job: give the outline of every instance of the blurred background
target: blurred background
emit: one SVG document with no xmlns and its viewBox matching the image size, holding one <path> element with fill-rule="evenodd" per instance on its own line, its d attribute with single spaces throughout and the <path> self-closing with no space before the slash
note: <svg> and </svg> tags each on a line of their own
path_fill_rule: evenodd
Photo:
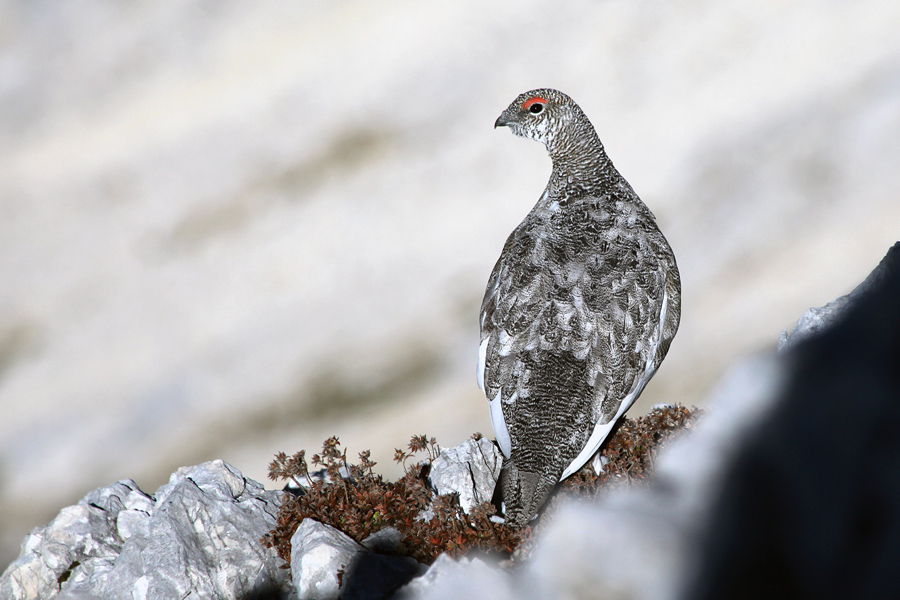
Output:
<svg viewBox="0 0 900 600">
<path fill-rule="evenodd" d="M 478 311 L 485 284 L 506 237 L 538 199 L 551 169 L 543 147 L 492 128 L 493 121 L 517 94 L 535 87 L 554 86 L 570 94 L 593 120 L 613 161 L 655 213 L 679 260 L 683 285 L 683 321 L 667 360 L 630 414 L 641 414 L 657 401 L 698 404 L 723 371 L 740 356 L 771 348 L 807 307 L 824 304 L 861 282 L 900 234 L 900 4 L 894 0 L 827 1 L 617 0 L 450 2 L 135 0 L 131 2 L 0 0 L 0 570 L 16 556 L 21 537 L 94 488 L 131 477 L 150 494 L 178 467 L 221 457 L 260 482 L 275 451 L 316 450 L 329 435 L 338 435 L 352 455 L 370 448 L 382 474 L 396 476 L 392 450 L 422 432 L 451 447 L 477 431 L 491 434 L 487 406 L 475 383 Z"/>
</svg>

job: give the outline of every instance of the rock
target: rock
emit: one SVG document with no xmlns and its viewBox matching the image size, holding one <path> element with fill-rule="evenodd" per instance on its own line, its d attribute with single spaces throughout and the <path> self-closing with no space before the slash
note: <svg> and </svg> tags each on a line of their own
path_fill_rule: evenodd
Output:
<svg viewBox="0 0 900 600">
<path fill-rule="evenodd" d="M 397 598 L 405 600 L 451 600 L 474 597 L 496 600 L 509 600 L 520 597 L 513 593 L 513 583 L 508 577 L 478 558 L 465 557 L 456 560 L 442 553 L 424 574 L 414 579 L 398 591 Z"/>
<path fill-rule="evenodd" d="M 91 492 L 76 505 L 65 508 L 48 526 L 36 529 L 25 540 L 19 557 L 0 578 L 0 598 L 15 600 L 92 598 L 165 599 L 186 597 L 236 599 L 257 597 L 290 598 L 293 591 L 274 551 L 263 546 L 259 540 L 274 527 L 280 492 L 269 491 L 220 460 L 178 470 L 152 497 L 144 493 L 129 479 Z"/>
<path fill-rule="evenodd" d="M 133 481 L 127 480 L 91 493 L 77 505 L 64 508 L 49 525 L 34 530 L 23 541 L 19 557 L 8 567 L 0 580 L 0 597 L 14 599 L 53 599 L 60 593 L 60 588 L 81 587 L 85 581 L 103 580 L 110 570 L 125 541 L 117 531 L 116 520 L 123 508 L 134 510 L 149 519 L 147 508 L 152 501 L 140 492 Z M 92 498 L 100 502 L 95 505 L 91 503 Z M 137 495 L 141 501 L 134 502 Z"/>
<path fill-rule="evenodd" d="M 307 517 L 300 525 L 292 537 L 291 570 L 295 588 L 300 599 L 330 600 L 339 598 L 340 588 L 338 572 L 349 567 L 356 556 L 365 552 L 365 548 L 348 536 L 335 528 Z"/>
<path fill-rule="evenodd" d="M 362 545 L 370 551 L 386 554 L 396 553 L 400 545 L 403 535 L 399 530 L 393 527 L 385 527 L 362 541 Z"/>
<path fill-rule="evenodd" d="M 823 330 L 837 320 L 843 312 L 850 300 L 849 293 L 821 307 L 813 307 L 808 309 L 799 319 L 790 334 L 785 330 L 783 330 L 777 344 L 778 352 L 787 350 L 798 342 Z"/>
<path fill-rule="evenodd" d="M 458 493 L 461 507 L 467 512 L 481 503 L 490 501 L 502 466 L 502 457 L 495 444 L 484 437 L 478 440 L 470 439 L 456 447 L 442 450 L 439 456 L 432 462 L 429 478 L 434 489 L 439 494 Z"/>
<path fill-rule="evenodd" d="M 893 247 L 872 275 L 852 294 L 844 315 L 833 326 L 789 349 L 790 378 L 773 409 L 746 440 L 732 462 L 722 488 L 707 518 L 707 534 L 700 545 L 698 574 L 685 596 L 698 599 L 732 598 L 900 598 L 900 581 L 895 574 L 900 558 L 900 404 L 900 242 Z"/>
<path fill-rule="evenodd" d="M 351 566 L 347 569 L 341 591 L 341 600 L 380 600 L 392 597 L 395 592 L 415 577 L 425 572 L 428 568 L 410 557 L 365 552 L 356 556 Z"/>
<path fill-rule="evenodd" d="M 825 330 L 840 319 L 848 309 L 849 305 L 865 295 L 870 290 L 881 284 L 892 272 L 896 273 L 900 267 L 896 258 L 890 259 L 891 255 L 900 252 L 900 241 L 891 248 L 886 256 L 864 281 L 848 294 L 840 297 L 822 307 L 809 308 L 800 318 L 790 334 L 786 330 L 782 331 L 777 347 L 779 352 L 788 350 L 799 342 Z"/>
<path fill-rule="evenodd" d="M 334 527 L 307 518 L 300 525 L 291 540 L 292 546 L 291 570 L 299 599 L 327 600 L 341 598 L 345 600 L 379 600 L 389 597 L 400 587 L 422 572 L 426 568 L 411 558 L 378 553 L 371 550 L 392 551 L 399 545 L 401 536 L 399 531 L 393 528 L 386 528 L 367 538 L 362 546 Z M 338 574 L 343 572 L 339 582 Z"/>
<path fill-rule="evenodd" d="M 138 532 L 122 550 L 105 584 L 110 594 L 120 595 L 129 593 L 136 598 L 182 597 L 189 593 L 200 597 L 237 598 L 279 590 L 284 597 L 290 593 L 289 583 L 273 550 L 264 547 L 259 540 L 274 527 L 281 493 L 267 491 L 257 482 L 244 478 L 239 471 L 220 460 L 178 470 L 155 494 L 156 501 L 146 532 Z"/>
</svg>

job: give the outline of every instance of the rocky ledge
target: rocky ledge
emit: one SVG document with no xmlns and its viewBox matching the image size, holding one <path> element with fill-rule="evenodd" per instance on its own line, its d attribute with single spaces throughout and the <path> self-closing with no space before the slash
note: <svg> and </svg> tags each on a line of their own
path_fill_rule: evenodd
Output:
<svg viewBox="0 0 900 600">
<path fill-rule="evenodd" d="M 430 457 L 407 468 L 404 479 L 388 483 L 373 472 L 347 462 L 335 437 L 327 441 L 315 463 L 329 467 L 316 472 L 295 469 L 296 479 L 287 475 L 298 464 L 295 457 L 277 457 L 272 472 L 304 484 L 284 491 L 268 491 L 222 460 L 180 469 L 151 496 L 129 479 L 91 492 L 75 506 L 67 507 L 49 525 L 35 529 L 23 542 L 21 554 L 0 579 L 0 598 L 33 599 L 76 598 L 249 598 L 372 599 L 419 596 L 467 571 L 490 573 L 495 562 L 485 558 L 484 550 L 507 556 L 525 540 L 515 555 L 518 564 L 534 549 L 532 537 L 510 530 L 486 512 L 502 463 L 496 444 L 478 435 L 453 448 L 441 450 L 424 436 L 415 436 L 410 448 L 427 449 Z M 654 450 L 694 418 L 685 408 L 655 407 L 650 416 L 627 421 L 605 450 L 602 475 L 581 473 L 573 477 L 547 512 L 552 515 L 568 496 L 584 496 L 602 483 L 646 479 Z M 400 511 L 383 508 L 391 501 L 400 503 Z M 462 556 L 477 547 L 482 553 Z M 404 463 L 412 456 L 401 452 Z"/>
<path fill-rule="evenodd" d="M 900 242 L 861 286 L 848 296 L 803 316 L 791 336 L 783 334 L 780 355 L 759 357 L 736 367 L 709 403 L 709 414 L 654 459 L 654 474 L 644 486 L 619 486 L 595 500 L 558 506 L 524 561 L 511 570 L 484 557 L 439 555 L 430 567 L 395 552 L 404 534 L 388 526 L 359 541 L 314 518 L 304 518 L 290 537 L 290 569 L 285 568 L 275 549 L 260 542 L 278 526 L 280 509 L 290 500 L 285 492 L 269 491 L 220 460 L 180 469 L 151 496 L 128 479 L 94 491 L 25 538 L 20 554 L 0 578 L 0 599 L 151 598 L 454 598 L 502 600 L 516 598 L 689 598 L 900 597 L 900 582 L 893 570 L 900 561 L 900 439 L 895 432 L 900 416 Z M 485 439 L 473 439 L 433 457 L 427 475 L 433 491 L 456 494 L 462 510 L 473 511 L 490 496 L 500 467 L 496 447 Z"/>
<path fill-rule="evenodd" d="M 224 461 L 219 460 L 177 470 L 168 483 L 149 496 L 128 479 L 89 493 L 76 505 L 64 508 L 49 525 L 35 529 L 23 541 L 20 555 L 0 578 L 0 598 L 44 600 L 86 598 L 172 599 L 188 597 L 227 599 L 276 598 L 337 598 L 340 590 L 345 598 L 380 598 L 430 569 L 413 559 L 392 554 L 400 539 L 397 530 L 387 527 L 359 543 L 335 528 L 312 519 L 305 519 L 292 537 L 291 570 L 284 569 L 276 551 L 261 542 L 274 527 L 285 492 L 267 490 Z M 462 506 L 468 509 L 490 498 L 500 467 L 499 451 L 484 437 L 441 452 L 430 464 L 430 480 L 437 494 L 457 494 Z M 426 582 L 439 576 L 431 571 Z M 440 560 L 435 571 L 443 570 Z"/>
</svg>

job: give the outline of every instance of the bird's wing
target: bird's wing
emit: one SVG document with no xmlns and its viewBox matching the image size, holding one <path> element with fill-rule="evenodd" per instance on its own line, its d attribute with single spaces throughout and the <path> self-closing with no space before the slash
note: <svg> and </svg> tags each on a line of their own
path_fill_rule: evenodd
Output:
<svg viewBox="0 0 900 600">
<path fill-rule="evenodd" d="M 536 238 L 532 223 L 526 218 L 510 235 L 490 276 L 481 308 L 481 340 L 479 349 L 478 382 L 489 401 L 492 424 L 498 444 L 505 456 L 510 457 L 511 441 L 502 406 L 503 401 L 509 402 L 518 387 L 517 381 L 523 373 L 519 358 L 527 346 L 530 330 L 544 303 L 541 287 L 541 266 L 534 253 Z"/>
</svg>

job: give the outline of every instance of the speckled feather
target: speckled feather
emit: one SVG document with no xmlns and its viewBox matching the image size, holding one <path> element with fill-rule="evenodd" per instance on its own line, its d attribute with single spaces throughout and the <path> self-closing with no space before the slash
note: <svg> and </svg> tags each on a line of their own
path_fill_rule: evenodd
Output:
<svg viewBox="0 0 900 600">
<path fill-rule="evenodd" d="M 548 88 L 521 94 L 497 120 L 518 135 L 544 142 L 553 161 L 553 172 L 543 196 L 508 239 L 490 277 L 481 308 L 482 372 L 479 379 L 489 400 L 499 399 L 503 424 L 493 418 L 497 439 L 503 445 L 503 425 L 508 436 L 500 485 L 508 523 L 518 527 L 528 524 L 561 478 L 578 470 L 596 452 L 615 420 L 634 402 L 662 361 L 677 330 L 680 316 L 680 280 L 675 258 L 654 217 L 610 161 L 590 121 L 568 96 Z M 537 115 L 527 109 L 537 102 L 543 105 Z"/>
</svg>

